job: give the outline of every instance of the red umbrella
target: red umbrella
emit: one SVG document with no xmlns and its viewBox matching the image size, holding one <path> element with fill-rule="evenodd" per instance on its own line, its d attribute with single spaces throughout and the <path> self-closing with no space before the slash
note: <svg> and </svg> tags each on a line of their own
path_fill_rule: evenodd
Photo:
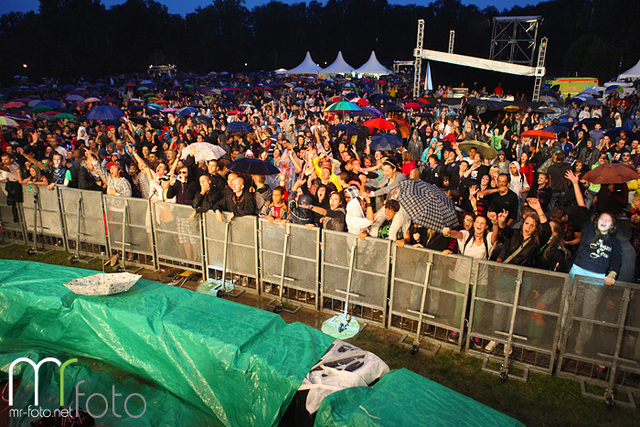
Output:
<svg viewBox="0 0 640 427">
<path fill-rule="evenodd" d="M 555 140 L 557 136 L 553 133 L 547 131 L 541 130 L 530 130 L 522 133 L 522 137 L 533 138 L 538 138 L 544 140 Z"/>
<path fill-rule="evenodd" d="M 342 96 L 334 96 L 330 98 L 327 101 L 331 103 L 335 103 L 341 100 L 342 98 Z"/>
<path fill-rule="evenodd" d="M 351 99 L 351 103 L 352 102 L 364 107 L 370 106 L 370 104 L 367 99 L 359 97 L 358 97 Z"/>
<path fill-rule="evenodd" d="M 589 171 L 583 175 L 583 179 L 596 184 L 621 184 L 640 179 L 640 175 L 630 166 L 618 163 L 601 165 Z"/>
<path fill-rule="evenodd" d="M 25 104 L 21 102 L 16 101 L 13 101 L 6 103 L 1 107 L 6 109 L 11 108 L 19 108 L 25 106 Z"/>
<path fill-rule="evenodd" d="M 227 111 L 227 115 L 234 115 L 243 114 L 243 112 L 238 110 L 233 110 L 228 112 Z"/>
<path fill-rule="evenodd" d="M 419 103 L 415 102 L 409 102 L 403 106 L 406 109 L 419 110 L 423 108 Z"/>
<path fill-rule="evenodd" d="M 374 119 L 370 119 L 363 123 L 363 125 L 372 129 L 389 130 L 395 130 L 397 129 L 394 123 L 391 122 L 387 120 L 380 118 L 376 118 Z"/>
<path fill-rule="evenodd" d="M 431 104 L 430 101 L 429 102 L 426 98 L 420 97 L 422 98 L 419 98 L 415 101 L 425 104 Z"/>
</svg>

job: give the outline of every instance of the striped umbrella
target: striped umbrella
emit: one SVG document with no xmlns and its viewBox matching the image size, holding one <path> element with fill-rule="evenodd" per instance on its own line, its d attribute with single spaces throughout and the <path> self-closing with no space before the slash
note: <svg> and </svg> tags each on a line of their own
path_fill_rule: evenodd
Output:
<svg viewBox="0 0 640 427">
<path fill-rule="evenodd" d="M 398 200 L 401 205 L 408 213 L 412 221 L 420 226 L 439 231 L 446 227 L 458 227 L 458 220 L 452 200 L 436 186 L 427 183 L 419 179 L 410 179 L 400 183 Z"/>
</svg>

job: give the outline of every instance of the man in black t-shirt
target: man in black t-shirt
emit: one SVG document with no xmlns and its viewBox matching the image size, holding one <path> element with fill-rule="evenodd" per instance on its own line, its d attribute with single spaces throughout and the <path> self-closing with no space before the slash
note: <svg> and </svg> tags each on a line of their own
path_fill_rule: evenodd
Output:
<svg viewBox="0 0 640 427">
<path fill-rule="evenodd" d="M 485 198 L 484 206 L 489 210 L 494 211 L 499 213 L 505 210 L 508 212 L 507 225 L 511 225 L 517 218 L 519 200 L 517 194 L 509 189 L 510 182 L 510 178 L 508 174 L 502 173 L 498 175 L 497 181 L 498 187 L 496 188 L 484 190 L 478 194 Z"/>
</svg>

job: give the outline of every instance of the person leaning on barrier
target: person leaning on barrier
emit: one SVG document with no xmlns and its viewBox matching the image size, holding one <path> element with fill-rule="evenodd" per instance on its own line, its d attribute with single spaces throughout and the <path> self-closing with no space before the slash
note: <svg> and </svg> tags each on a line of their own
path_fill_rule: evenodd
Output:
<svg viewBox="0 0 640 427">
<path fill-rule="evenodd" d="M 224 195 L 212 208 L 215 212 L 218 222 L 223 222 L 223 218 L 222 211 L 226 211 L 231 212 L 232 215 L 230 219 L 243 216 L 256 214 L 256 207 L 254 194 L 245 189 L 245 183 L 243 178 L 236 176 L 231 182 L 231 192 L 225 193 Z"/>
<path fill-rule="evenodd" d="M 582 238 L 572 267 L 569 273 L 573 278 L 577 275 L 591 277 L 603 280 L 603 284 L 607 286 L 613 286 L 620 271 L 622 256 L 622 249 L 620 243 L 615 236 L 616 221 L 612 214 L 605 212 L 601 213 L 592 224 L 590 220 L 579 185 L 579 179 L 572 171 L 568 171 L 565 176 L 572 183 L 578 206 L 582 207 Z M 594 286 L 589 285 L 584 288 L 584 298 L 582 302 L 582 310 L 583 316 L 592 318 L 604 292 L 604 286 L 599 283 Z M 593 324 L 588 322 L 580 322 L 580 328 L 576 340 L 575 353 L 581 355 L 585 345 L 591 337 L 593 330 Z"/>
<path fill-rule="evenodd" d="M 271 199 L 265 203 L 260 212 L 260 217 L 267 219 L 269 223 L 278 222 L 285 222 L 288 218 L 289 211 L 284 199 L 285 189 L 279 185 L 278 187 L 274 188 L 271 194 Z"/>
<path fill-rule="evenodd" d="M 375 216 L 377 221 L 371 228 L 360 232 L 359 237 L 363 240 L 370 232 L 374 232 L 374 237 L 378 237 L 395 241 L 398 247 L 404 247 L 405 243 L 410 242 L 411 220 L 407 213 L 397 200 L 389 199 Z"/>
<path fill-rule="evenodd" d="M 200 190 L 194 197 L 192 205 L 194 209 L 190 215 L 188 220 L 193 221 L 195 218 L 196 214 L 202 214 L 209 210 L 211 210 L 217 201 L 221 199 L 222 194 L 211 186 L 211 180 L 208 175 L 204 174 L 199 177 Z"/>
</svg>

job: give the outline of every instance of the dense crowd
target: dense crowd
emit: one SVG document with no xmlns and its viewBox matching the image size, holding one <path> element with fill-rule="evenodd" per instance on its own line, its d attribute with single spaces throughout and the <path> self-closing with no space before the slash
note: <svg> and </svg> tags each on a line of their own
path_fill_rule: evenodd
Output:
<svg viewBox="0 0 640 427">
<path fill-rule="evenodd" d="M 137 98 L 136 80 L 100 93 L 101 98 L 88 98 L 96 86 L 70 87 L 64 94 L 49 88 L 23 88 L 2 113 L 21 125 L 3 129 L 1 178 L 11 199 L 20 189 L 15 183 L 29 183 L 48 187 L 64 186 L 192 206 L 192 215 L 178 224 L 186 233 L 197 214 L 212 210 L 221 222 L 224 210 L 235 216 L 258 215 L 270 221 L 292 223 L 390 239 L 400 246 L 413 245 L 476 258 L 602 278 L 609 286 L 617 280 L 636 282 L 640 244 L 640 198 L 635 195 L 640 181 L 597 185 L 582 178 L 589 170 L 613 162 L 637 170 L 640 165 L 638 97 L 613 91 L 602 102 L 577 98 L 530 107 L 490 100 L 490 108 L 477 108 L 484 101 L 464 99 L 451 103 L 437 96 L 447 93 L 444 87 L 415 100 L 408 94 L 409 81 L 398 77 L 356 80 L 277 77 L 251 80 L 244 76 L 206 76 L 197 82 L 169 78 L 146 83 L 147 99 Z M 454 202 L 460 226 L 434 229 L 416 224 L 398 200 L 402 181 L 418 178 L 440 188 Z M 259 159 L 276 167 L 279 173 L 268 175 L 245 174 L 228 169 L 231 163 L 241 159 Z M 121 119 L 88 120 L 86 114 L 99 105 L 119 106 L 125 114 Z M 26 103 L 39 97 L 50 97 L 64 105 L 45 114 L 34 114 Z M 402 142 L 398 148 L 378 148 L 373 135 L 382 132 L 396 134 Z M 203 160 L 197 143 L 205 142 L 221 148 L 220 154 Z M 359 106 L 358 111 L 330 111 L 327 107 L 347 100 Z M 553 138 L 527 138 L 527 131 L 544 129 L 553 133 Z M 363 126 L 363 122 L 378 117 L 383 124 Z M 462 141 L 478 141 L 475 147 L 461 149 Z M 72 114 L 73 118 L 54 118 L 61 112 Z M 238 132 L 237 121 L 249 125 Z"/>
</svg>

